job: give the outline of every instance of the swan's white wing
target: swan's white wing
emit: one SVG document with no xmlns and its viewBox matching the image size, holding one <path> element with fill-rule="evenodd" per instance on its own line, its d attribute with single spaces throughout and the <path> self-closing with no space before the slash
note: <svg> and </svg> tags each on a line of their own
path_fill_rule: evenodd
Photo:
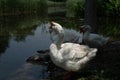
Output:
<svg viewBox="0 0 120 80">
<path fill-rule="evenodd" d="M 60 52 L 64 60 L 71 60 L 75 61 L 81 59 L 85 56 L 86 56 L 89 50 L 90 49 L 86 46 L 72 43 L 65 43 L 64 45 L 63 43 L 61 50 L 60 48 Z"/>
</svg>

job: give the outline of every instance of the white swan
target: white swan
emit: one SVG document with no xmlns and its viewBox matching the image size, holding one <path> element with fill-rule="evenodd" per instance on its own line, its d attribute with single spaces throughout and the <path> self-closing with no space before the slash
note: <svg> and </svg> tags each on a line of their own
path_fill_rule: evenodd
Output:
<svg viewBox="0 0 120 80">
<path fill-rule="evenodd" d="M 93 47 L 97 48 L 101 47 L 107 43 L 109 39 L 108 37 L 104 37 L 101 35 L 90 33 L 91 31 L 91 27 L 88 25 L 83 25 L 83 27 L 82 25 L 80 29 L 81 31 L 82 33 L 83 31 L 83 41 L 85 44 L 91 46 L 89 47 Z"/>
<path fill-rule="evenodd" d="M 54 31 L 58 34 L 59 38 L 57 42 L 58 43 L 52 43 L 50 46 L 50 55 L 51 59 L 55 65 L 56 65 L 68 71 L 77 71 L 84 67 L 86 63 L 92 59 L 92 58 L 96 56 L 97 49 L 95 48 L 89 48 L 88 46 L 76 44 L 77 43 L 63 43 L 64 33 L 64 31 L 61 25 L 55 22 L 51 22 L 50 24 L 51 24 L 49 28 L 53 30 Z"/>
<path fill-rule="evenodd" d="M 64 28 L 64 37 L 63 42 L 69 42 L 78 43 L 82 43 L 83 34 L 72 29 L 68 29 Z M 50 34 L 51 34 L 53 40 L 57 40 L 58 38 L 58 36 L 54 31 L 50 30 Z"/>
</svg>

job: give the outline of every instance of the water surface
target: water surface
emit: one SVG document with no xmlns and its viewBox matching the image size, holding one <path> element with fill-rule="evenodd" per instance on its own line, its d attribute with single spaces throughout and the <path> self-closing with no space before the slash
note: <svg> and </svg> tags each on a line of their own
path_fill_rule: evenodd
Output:
<svg viewBox="0 0 120 80">
<path fill-rule="evenodd" d="M 35 19 L 31 20 L 28 19 L 21 21 L 17 19 L 17 21 L 15 20 L 13 20 L 14 23 L 10 22 L 4 22 L 1 24 L 0 45 L 1 49 L 0 50 L 0 80 L 36 80 L 41 79 L 47 77 L 47 72 L 45 71 L 46 67 L 45 65 L 34 65 L 27 63 L 26 64 L 26 59 L 31 56 L 35 54 L 37 50 L 43 50 L 48 49 L 51 42 L 49 34 L 47 29 L 46 26 L 48 26 L 48 23 L 43 23 L 36 25 L 34 25 L 34 20 Z M 39 20 L 35 21 L 36 22 Z M 10 19 L 12 20 L 12 18 Z M 33 22 L 31 22 L 32 20 Z M 15 21 L 17 22 L 14 22 Z"/>
</svg>

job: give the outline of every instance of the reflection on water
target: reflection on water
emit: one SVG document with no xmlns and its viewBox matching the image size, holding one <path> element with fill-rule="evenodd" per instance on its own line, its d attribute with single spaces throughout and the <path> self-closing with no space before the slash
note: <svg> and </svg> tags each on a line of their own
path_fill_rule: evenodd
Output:
<svg viewBox="0 0 120 80">
<path fill-rule="evenodd" d="M 24 64 L 19 68 L 11 74 L 10 75 L 7 79 L 8 80 L 36 80 L 45 79 L 48 75 L 46 71 L 46 66 L 42 65 L 43 66 L 39 65 L 34 65 L 26 63 L 27 64 Z"/>
<path fill-rule="evenodd" d="M 1 46 L 0 50 L 1 54 L 3 52 L 4 54 L 4 48 L 9 46 L 8 43 L 10 38 L 13 37 L 14 37 L 15 40 L 19 42 L 20 41 L 24 41 L 26 37 L 26 36 L 30 35 L 34 35 L 34 31 L 36 30 L 37 26 L 39 23 L 40 22 L 38 18 L 40 18 L 35 16 L 36 17 L 23 17 L 25 16 L 21 17 L 13 17 L 15 16 L 11 17 L 12 16 L 8 17 L 1 17 L 0 20 L 0 45 L 1 43 L 0 48 Z"/>
<path fill-rule="evenodd" d="M 19 20 L 20 19 L 14 20 L 12 17 L 10 22 L 9 23 L 9 19 L 4 20 L 0 20 L 4 22 L 2 23 L 1 21 L 0 32 L 0 66 L 0 80 L 17 80 L 15 79 L 19 78 L 19 80 L 38 80 L 35 78 L 39 78 L 38 79 L 45 77 L 43 76 L 48 74 L 43 72 L 46 72 L 44 71 L 43 71 L 46 67 L 42 65 L 41 66 L 37 66 L 25 63 L 25 61 L 28 57 L 32 55 L 39 49 L 48 49 L 51 41 L 50 40 L 47 28 L 44 27 L 49 25 L 47 24 L 41 24 L 38 26 L 35 24 L 40 20 L 32 19 L 27 19 L 27 20 L 23 18 L 23 21 Z"/>
<path fill-rule="evenodd" d="M 24 79 L 25 76 L 28 77 L 31 75 L 28 76 L 26 75 L 28 74 L 32 74 L 30 75 L 34 74 L 36 71 L 37 70 L 33 68 L 37 68 L 32 65 L 27 65 L 25 62 L 25 61 L 29 56 L 34 54 L 38 49 L 43 49 L 41 50 L 47 49 L 49 48 L 50 42 L 49 34 L 48 33 L 46 29 L 46 31 L 44 30 L 43 32 L 43 28 L 42 25 L 40 26 L 38 26 L 34 32 L 34 35 L 27 35 L 24 40 L 25 41 L 19 41 L 19 42 L 14 39 L 14 36 L 10 38 L 12 39 L 9 40 L 9 47 L 5 50 L 4 55 L 1 56 L 0 69 L 0 76 L 1 74 L 0 79 L 4 80 L 3 79 L 8 77 L 11 78 L 11 77 L 10 73 L 11 74 L 15 74 L 13 75 L 12 76 L 13 77 L 14 75 L 14 79 L 16 77 L 21 77 L 22 75 Z M 39 75 L 43 74 L 43 71 L 41 71 L 40 70 Z M 42 68 L 38 68 L 41 70 L 42 70 Z M 34 80 L 38 80 L 36 79 L 31 79 Z M 21 70 L 23 69 L 25 68 L 25 70 Z M 40 77 L 41 78 L 44 76 Z M 13 80 L 13 79 L 9 79 L 12 80 Z M 40 65 L 39 67 L 41 67 Z M 32 71 L 33 69 L 33 73 Z M 17 70 L 17 74 L 16 72 Z M 27 74 L 25 75 L 23 74 Z"/>
</svg>

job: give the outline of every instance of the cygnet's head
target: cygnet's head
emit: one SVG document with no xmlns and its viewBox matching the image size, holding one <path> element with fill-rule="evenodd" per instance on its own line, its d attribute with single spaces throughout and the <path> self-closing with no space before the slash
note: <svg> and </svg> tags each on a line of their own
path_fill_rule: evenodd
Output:
<svg viewBox="0 0 120 80">
<path fill-rule="evenodd" d="M 90 25 L 84 25 L 80 27 L 80 32 L 88 32 L 86 31 L 91 32 L 91 28 Z"/>
</svg>

